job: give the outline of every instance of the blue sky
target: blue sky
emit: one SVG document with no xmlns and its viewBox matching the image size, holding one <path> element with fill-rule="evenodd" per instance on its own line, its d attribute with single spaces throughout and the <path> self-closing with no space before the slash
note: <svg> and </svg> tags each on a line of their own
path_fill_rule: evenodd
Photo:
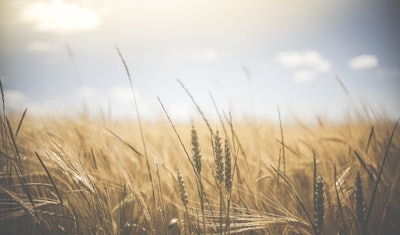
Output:
<svg viewBox="0 0 400 235">
<path fill-rule="evenodd" d="M 42 115 L 79 112 L 85 104 L 93 114 L 101 110 L 115 117 L 134 114 L 133 102 L 127 77 L 114 45 L 120 48 L 132 73 L 140 112 L 143 117 L 156 118 L 163 114 L 157 99 L 158 95 L 175 120 L 187 120 L 198 116 L 190 100 L 177 82 L 177 77 L 186 85 L 207 115 L 211 116 L 215 114 L 209 94 L 211 92 L 220 108 L 239 116 L 245 115 L 276 119 L 278 105 L 284 118 L 296 117 L 311 119 L 318 115 L 336 119 L 342 117 L 353 103 L 358 107 L 366 103 L 379 113 L 384 111 L 392 118 L 400 117 L 400 6 L 396 1 L 356 0 L 321 1 L 317 0 L 246 1 L 230 0 L 213 1 L 179 0 L 128 1 L 84 0 L 66 1 L 0 0 L 0 75 L 5 88 L 7 102 L 10 109 L 21 110 L 28 106 L 29 112 Z M 346 95 L 335 78 L 337 74 L 350 92 L 351 101 Z"/>
</svg>

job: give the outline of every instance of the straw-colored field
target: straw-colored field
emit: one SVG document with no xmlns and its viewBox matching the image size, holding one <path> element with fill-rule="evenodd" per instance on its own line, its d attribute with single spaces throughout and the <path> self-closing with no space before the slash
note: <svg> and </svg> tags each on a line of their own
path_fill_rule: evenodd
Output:
<svg viewBox="0 0 400 235">
<path fill-rule="evenodd" d="M 23 119 L 20 115 L 1 115 L 0 180 L 0 234 L 251 234 L 396 234 L 400 229 L 400 157 L 400 134 L 395 122 L 382 118 L 353 118 L 341 123 L 320 120 L 316 123 L 288 122 L 274 123 L 258 120 L 222 118 L 223 122 L 211 122 L 208 127 L 201 119 L 193 124 L 170 123 L 166 117 L 152 123 L 142 122 L 140 126 L 135 120 L 117 121 L 94 119 L 84 115 L 78 118 L 53 118 L 41 119 L 30 116 L 29 112 Z"/>
</svg>

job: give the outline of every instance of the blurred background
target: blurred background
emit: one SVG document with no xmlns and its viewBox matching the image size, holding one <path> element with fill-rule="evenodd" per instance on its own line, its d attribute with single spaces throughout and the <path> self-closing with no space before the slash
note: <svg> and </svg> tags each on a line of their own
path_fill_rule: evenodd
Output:
<svg viewBox="0 0 400 235">
<path fill-rule="evenodd" d="M 320 116 L 334 120 L 340 120 L 352 109 L 362 109 L 364 104 L 378 113 L 385 113 L 394 120 L 400 117 L 400 8 L 398 1 L 360 0 L 346 0 L 326 1 L 312 0 L 290 1 L 255 0 L 251 1 L 227 0 L 180 0 L 117 1 L 95 0 L 50 0 L 46 1 L 28 0 L 0 0 L 0 75 L 9 109 L 21 112 L 27 107 L 29 113 L 39 115 L 80 113 L 84 110 L 94 115 L 102 112 L 112 118 L 135 116 L 132 94 L 125 70 L 116 50 L 115 45 L 121 50 L 132 75 L 140 114 L 146 119 L 164 118 L 157 96 L 161 99 L 173 120 L 190 120 L 199 116 L 195 108 L 176 79 L 181 79 L 208 117 L 213 118 L 216 114 L 210 96 L 211 92 L 218 107 L 237 116 L 256 117 L 277 120 L 277 105 L 284 119 L 299 118 L 307 120 Z"/>
</svg>

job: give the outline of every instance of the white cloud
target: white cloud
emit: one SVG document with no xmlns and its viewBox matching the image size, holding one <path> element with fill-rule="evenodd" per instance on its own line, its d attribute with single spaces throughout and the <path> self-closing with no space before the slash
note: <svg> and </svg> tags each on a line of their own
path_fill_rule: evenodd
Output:
<svg viewBox="0 0 400 235">
<path fill-rule="evenodd" d="M 332 67 L 330 61 L 322 56 L 317 51 L 311 50 L 306 50 L 304 51 L 282 52 L 277 54 L 277 60 L 284 66 L 288 68 L 295 69 L 294 78 L 295 82 L 306 82 L 314 80 L 319 73 L 326 73 L 330 72 Z"/>
<path fill-rule="evenodd" d="M 284 65 L 285 66 L 289 68 L 308 67 L 316 70 L 320 72 L 329 72 L 331 69 L 331 63 L 327 59 L 322 57 L 318 52 L 311 50 L 308 50 L 304 51 L 284 52 L 278 53 L 278 61 Z"/>
<path fill-rule="evenodd" d="M 361 55 L 350 59 L 348 64 L 351 69 L 359 70 L 364 69 L 369 69 L 377 67 L 379 64 L 379 62 L 376 56 L 374 55 L 368 54 L 364 54 L 366 55 Z"/>
<path fill-rule="evenodd" d="M 57 32 L 66 33 L 84 31 L 92 30 L 98 27 L 100 23 L 100 20 L 97 14 L 91 10 L 83 7 L 75 3 L 67 2 L 60 0 L 55 0 L 47 2 L 35 2 L 31 4 L 23 11 L 21 16 L 23 21 L 33 24 L 35 30 L 46 32 Z"/>
</svg>

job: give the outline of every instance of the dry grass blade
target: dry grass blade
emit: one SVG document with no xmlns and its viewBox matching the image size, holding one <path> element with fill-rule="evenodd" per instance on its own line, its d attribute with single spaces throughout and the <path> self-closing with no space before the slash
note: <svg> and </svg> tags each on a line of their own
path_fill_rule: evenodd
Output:
<svg viewBox="0 0 400 235">
<path fill-rule="evenodd" d="M 279 124 L 281 139 L 282 158 L 283 170 L 283 175 L 286 176 L 286 161 L 285 146 L 284 135 L 283 128 L 279 106 L 278 105 L 277 110 L 278 110 Z M 285 193 L 286 194 L 286 190 Z M 286 195 L 284 196 L 286 197 Z M 278 169 L 279 171 L 279 168 Z"/>
<path fill-rule="evenodd" d="M 174 131 L 174 132 L 178 139 L 180 144 L 184 151 L 191 165 L 194 172 L 195 172 L 197 171 L 196 167 L 189 154 L 179 134 L 176 129 L 174 124 L 171 119 L 162 102 L 159 97 L 157 97 L 160 104 L 163 110 L 166 115 L 168 120 Z M 208 202 L 208 199 L 204 190 L 204 187 L 202 183 L 201 176 L 202 175 L 195 173 L 196 179 L 199 184 L 200 189 L 199 189 L 201 197 L 203 197 L 203 194 L 207 202 Z"/>
<path fill-rule="evenodd" d="M 217 114 L 219 120 L 224 132 L 225 136 L 229 136 L 228 135 L 227 131 L 225 127 L 225 123 L 224 123 L 221 115 L 219 110 L 217 106 L 214 98 L 211 92 L 210 91 L 209 95 L 211 99 L 215 110 Z"/>
<path fill-rule="evenodd" d="M 0 79 L 0 87 L 2 99 L 2 115 L 0 115 L 0 128 L 2 140 L 2 145 L 5 146 L 5 149 L 7 153 L 6 136 L 7 132 L 4 130 L 6 129 L 5 126 L 5 105 L 3 89 L 2 84 Z"/>
<path fill-rule="evenodd" d="M 286 175 L 286 158 L 285 143 L 284 136 L 283 127 L 280 110 L 278 105 L 277 109 L 279 122 L 280 133 L 281 141 L 280 140 L 281 146 L 280 153 L 278 161 L 278 170 L 280 170 L 281 158 L 282 156 L 283 174 L 285 177 Z M 286 188 L 284 188 L 284 202 L 286 205 L 287 201 L 287 195 Z M 277 180 L 278 190 L 279 188 L 279 175 Z"/>
<path fill-rule="evenodd" d="M 350 93 L 347 88 L 342 81 L 338 76 L 335 76 L 336 80 L 339 84 L 340 86 L 343 90 L 350 101 L 352 101 L 350 94 Z"/>
<path fill-rule="evenodd" d="M 227 233 L 230 234 L 230 206 L 231 202 L 232 186 L 232 182 L 231 155 L 229 143 L 228 139 L 226 137 L 224 146 L 225 152 L 225 186 L 227 193 L 227 208 L 226 217 Z"/>
<path fill-rule="evenodd" d="M 313 192 L 317 191 L 316 190 L 315 186 L 316 186 L 317 170 L 316 159 L 316 155 L 314 149 L 312 149 L 313 155 Z"/>
<path fill-rule="evenodd" d="M 5 101 L 4 94 L 3 85 L 1 79 L 0 80 L 0 89 L 2 101 L 3 115 L 4 117 L 5 115 Z"/>
<path fill-rule="evenodd" d="M 24 119 L 27 112 L 27 108 L 26 107 L 18 124 L 18 125 L 15 135 L 17 138 L 20 129 L 22 125 Z"/>
<path fill-rule="evenodd" d="M 387 147 L 386 147 L 384 155 L 380 168 L 374 187 L 370 201 L 367 211 L 367 214 L 365 220 L 365 226 L 367 226 L 372 211 L 372 207 L 374 203 L 379 183 L 383 170 L 384 166 L 388 156 L 389 150 L 390 149 L 393 138 L 394 135 L 400 119 L 398 119 L 395 124 L 392 130 Z"/>
<path fill-rule="evenodd" d="M 368 152 L 370 145 L 372 139 L 374 134 L 375 126 L 372 126 L 369 136 L 367 144 L 365 151 L 365 153 L 369 153 Z"/>
<path fill-rule="evenodd" d="M 0 129 L 2 133 L 2 143 L 4 147 L 5 145 L 6 137 L 6 133 L 5 128 L 6 130 L 5 124 L 5 120 L 4 120 L 6 116 L 5 106 L 5 102 L 3 86 L 1 79 L 0 80 L 0 90 L 2 102 L 2 116 L 0 116 L 1 126 L 0 124 Z"/>
<path fill-rule="evenodd" d="M 245 74 L 246 78 L 251 85 L 252 78 L 251 73 L 248 67 L 244 65 L 242 65 L 242 69 Z"/>
<path fill-rule="evenodd" d="M 24 171 L 23 166 L 19 152 L 15 139 L 10 123 L 7 117 L 6 116 L 6 121 L 9 133 L 9 135 L 11 139 L 11 141 L 15 155 L 17 159 L 18 167 L 20 171 L 21 174 L 24 174 Z"/>
<path fill-rule="evenodd" d="M 359 231 L 360 232 L 363 234 L 364 234 L 365 226 L 365 214 L 366 212 L 364 199 L 363 192 L 362 181 L 361 176 L 359 171 L 357 171 L 355 185 L 355 204 L 356 208 L 355 208 L 357 219 L 357 223 Z"/>
<path fill-rule="evenodd" d="M 250 169 L 247 155 L 235 130 L 233 126 L 233 124 L 232 117 L 229 118 L 225 116 L 226 121 L 229 123 L 230 128 L 232 137 L 233 147 L 232 149 L 235 149 L 235 143 L 237 143 L 237 152 L 235 153 L 234 166 L 232 172 L 232 182 L 235 180 L 233 179 L 237 170 L 238 170 L 237 167 L 239 152 L 239 150 L 245 160 L 247 168 L 249 173 L 251 172 Z"/>
<path fill-rule="evenodd" d="M 398 199 L 398 189 L 396 188 L 399 184 L 400 186 L 400 162 L 399 162 L 396 168 L 396 173 L 391 184 L 389 198 L 386 203 L 382 216 L 380 220 L 380 224 L 379 228 L 381 228 L 381 226 L 385 220 L 386 219 L 388 218 L 388 213 L 394 200 Z"/>
<path fill-rule="evenodd" d="M 339 143 L 344 144 L 345 144 L 345 145 L 349 143 L 345 140 L 337 137 L 324 137 L 319 140 L 326 141 L 330 141 Z"/>
<path fill-rule="evenodd" d="M 34 202 L 30 191 L 28 187 L 26 187 L 26 184 L 25 179 L 26 181 L 25 173 L 21 159 L 18 149 L 17 143 L 16 143 L 10 123 L 7 117 L 6 116 L 6 120 L 9 132 L 9 137 L 10 135 L 12 145 L 15 152 L 15 155 L 17 159 L 17 162 L 19 173 L 16 169 L 18 180 L 19 180 L 25 193 L 33 207 L 34 207 Z M 10 174 L 11 176 L 11 171 Z"/>
<path fill-rule="evenodd" d="M 276 143 L 277 142 L 290 152 L 293 154 L 297 156 L 299 156 L 299 153 L 298 153 L 290 147 L 281 141 L 282 140 L 275 139 Z"/>
<path fill-rule="evenodd" d="M 61 195 L 59 191 L 57 186 L 56 185 L 54 180 L 44 163 L 37 152 L 35 152 L 35 154 L 42 166 L 46 173 L 54 188 L 61 204 L 62 205 L 63 205 L 63 201 L 61 197 Z"/>
<path fill-rule="evenodd" d="M 5 152 L 0 151 L 0 156 L 5 158 L 10 161 L 11 161 L 17 164 L 17 163 L 13 157 L 8 155 L 9 154 L 3 153 Z"/>
<path fill-rule="evenodd" d="M 340 199 L 338 190 L 337 186 L 339 185 L 339 186 L 341 185 L 337 183 L 337 175 L 336 164 L 335 162 L 334 171 L 334 185 L 337 201 L 339 210 L 341 217 L 341 218 L 343 225 L 343 230 L 346 231 L 347 227 L 344 216 L 342 204 Z"/>
<path fill-rule="evenodd" d="M 360 163 L 362 167 L 367 173 L 372 180 L 376 178 L 376 173 L 374 172 L 374 168 L 372 167 L 369 168 L 365 162 L 360 154 L 355 150 L 354 151 L 355 155 L 357 159 Z"/>
<path fill-rule="evenodd" d="M 25 212 L 31 216 L 35 219 L 37 219 L 35 210 L 34 209 L 33 205 L 26 202 L 22 199 L 15 193 L 5 188 L 0 184 L 0 190 L 1 190 L 9 196 L 23 208 Z"/>
<path fill-rule="evenodd" d="M 209 130 L 212 137 L 214 135 L 211 126 L 208 121 L 200 107 L 197 103 L 194 98 L 189 91 L 182 82 L 178 79 L 177 80 L 178 82 L 185 91 L 186 93 L 191 99 L 193 103 L 196 107 L 198 111 L 201 115 Z"/>
<path fill-rule="evenodd" d="M 311 227 L 315 234 L 316 234 L 315 228 L 314 228 L 312 219 L 311 218 L 306 209 L 304 204 L 294 187 L 286 177 L 278 170 L 271 165 L 271 168 L 284 180 L 291 190 L 297 202 L 298 202 L 306 216 L 309 222 L 310 227 Z"/>
<path fill-rule="evenodd" d="M 117 46 L 115 46 L 116 49 L 123 64 L 127 74 L 129 80 L 133 98 L 136 114 L 139 126 L 140 134 L 143 147 L 144 154 L 146 159 L 146 163 L 149 177 L 149 180 L 152 186 L 152 193 L 154 204 L 156 204 L 155 189 L 154 185 L 153 178 L 151 171 L 149 159 L 147 152 L 146 143 L 144 138 L 144 134 L 141 121 L 140 115 L 136 98 L 136 94 L 134 88 L 132 78 L 130 73 L 126 62 L 121 52 Z"/>
<path fill-rule="evenodd" d="M 109 132 L 123 143 L 134 152 L 141 157 L 143 157 L 143 154 L 141 153 L 134 147 L 130 144 L 124 140 L 118 135 L 109 129 L 107 128 L 105 129 Z"/>
<path fill-rule="evenodd" d="M 264 175 L 260 177 L 255 180 L 255 182 L 258 182 L 256 183 L 263 181 L 264 179 L 271 178 L 271 176 L 269 175 Z"/>
<path fill-rule="evenodd" d="M 215 234 L 223 232 L 225 234 L 249 234 L 248 231 L 251 234 L 270 234 L 272 233 L 265 232 L 269 230 L 267 229 L 284 227 L 289 228 L 292 226 L 296 228 L 296 230 L 300 229 L 303 233 L 300 234 L 309 234 L 310 228 L 309 224 L 296 216 L 295 216 L 278 205 L 276 205 L 274 213 L 268 213 L 263 211 L 251 209 L 247 207 L 240 206 L 233 204 L 228 223 L 219 225 L 214 222 L 219 219 L 220 215 L 214 215 L 209 212 L 206 213 L 207 221 L 206 227 L 214 233 L 210 234 Z M 194 215 L 199 209 L 195 207 L 190 207 L 190 209 L 194 210 Z M 216 202 L 212 205 L 216 208 L 219 206 Z M 224 212 L 221 216 L 228 217 Z M 271 200 L 268 198 L 263 198 L 267 201 Z M 276 232 L 272 234 L 276 234 Z"/>
<path fill-rule="evenodd" d="M 176 128 L 163 104 L 159 97 L 157 97 L 160 104 L 163 110 L 166 115 L 168 120 L 172 127 L 183 149 L 189 161 L 192 166 L 193 169 L 196 173 L 196 168 L 192 160 L 191 159 L 189 154 L 187 150 L 186 149 L 185 145 L 184 145 L 182 140 Z"/>
<path fill-rule="evenodd" d="M 133 85 L 130 72 L 128 68 L 127 64 L 120 50 L 116 45 L 115 47 L 123 64 L 126 72 L 128 76 L 131 87 L 131 89 L 133 89 Z"/>
</svg>

